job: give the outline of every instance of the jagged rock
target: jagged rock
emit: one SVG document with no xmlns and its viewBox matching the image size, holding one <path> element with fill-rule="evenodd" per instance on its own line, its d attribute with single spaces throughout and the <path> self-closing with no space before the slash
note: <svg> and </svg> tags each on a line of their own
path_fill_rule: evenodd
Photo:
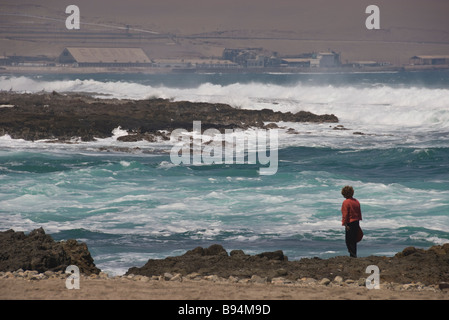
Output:
<svg viewBox="0 0 449 320">
<path fill-rule="evenodd" d="M 93 273 L 97 274 L 101 271 L 95 265 L 85 243 L 78 243 L 74 240 L 70 240 L 66 242 L 57 242 L 49 235 L 45 234 L 43 227 L 32 231 L 27 235 L 23 232 L 16 232 L 12 229 L 0 233 L 0 271 L 14 271 L 19 269 L 36 271 L 40 273 L 47 271 L 64 271 L 70 265 L 77 265 L 80 269 L 80 273 L 89 274 Z"/>
<path fill-rule="evenodd" d="M 243 250 L 235 249 L 237 250 L 233 250 L 230 252 L 230 256 L 241 256 L 241 257 L 245 256 L 245 254 Z"/>
<path fill-rule="evenodd" d="M 186 252 L 185 255 L 195 255 L 206 256 L 223 255 L 227 256 L 228 255 L 226 251 L 223 247 L 223 246 L 216 244 L 214 244 L 207 248 L 198 247 L 192 250 Z"/>
<path fill-rule="evenodd" d="M 286 132 L 288 134 L 300 134 L 300 132 L 299 132 L 293 128 L 288 128 Z"/>
<path fill-rule="evenodd" d="M 334 127 L 333 126 L 333 130 L 350 130 L 346 128 L 342 125 L 338 125 Z"/>
<path fill-rule="evenodd" d="M 275 129 L 279 128 L 277 124 L 275 123 L 268 123 L 268 124 L 263 126 L 264 129 Z"/>
<path fill-rule="evenodd" d="M 126 274 L 140 274 L 150 276 L 161 274 L 165 272 L 180 273 L 183 277 L 189 274 L 210 275 L 216 275 L 223 278 L 229 278 L 231 275 L 236 277 L 249 278 L 253 276 L 262 276 L 271 278 L 279 275 L 279 270 L 283 270 L 283 275 L 289 272 L 283 269 L 280 265 L 288 260 L 282 251 L 270 252 L 265 252 L 259 255 L 254 256 L 246 255 L 242 250 L 235 250 L 229 255 L 221 245 L 214 244 L 207 248 L 198 247 L 192 250 L 187 251 L 184 255 L 176 257 L 169 257 L 165 259 L 150 259 L 143 267 L 134 267 L 129 269 Z"/>
<path fill-rule="evenodd" d="M 401 253 L 397 253 L 396 256 L 397 257 L 404 257 L 410 255 L 411 255 L 417 252 L 417 249 L 414 247 L 408 247 L 404 249 L 403 250 Z"/>
<path fill-rule="evenodd" d="M 70 260 L 70 264 L 76 265 L 82 273 L 87 274 L 99 274 L 100 270 L 95 267 L 94 261 L 90 253 L 86 244 L 81 242 L 81 244 L 75 240 L 71 239 L 61 243 L 63 248 Z"/>
<path fill-rule="evenodd" d="M 203 130 L 214 128 L 224 132 L 225 129 L 246 129 L 250 127 L 267 128 L 276 128 L 275 122 L 338 122 L 338 118 L 334 115 L 318 115 L 303 111 L 294 114 L 290 112 L 282 113 L 267 109 L 259 110 L 237 109 L 225 104 L 211 103 L 196 103 L 185 101 L 173 101 L 161 99 L 137 100 L 98 99 L 78 94 L 21 94 L 6 92 L 0 92 L 0 104 L 15 105 L 11 108 L 0 108 L 0 133 L 27 140 L 54 139 L 61 141 L 69 141 L 73 138 L 80 138 L 84 141 L 91 141 L 97 138 L 104 138 L 112 136 L 112 130 L 118 127 L 128 131 L 131 135 L 118 138 L 122 141 L 134 141 L 143 140 L 154 141 L 158 139 L 168 140 L 168 136 L 161 131 L 171 131 L 178 128 L 183 128 L 191 132 L 193 121 L 201 121 Z"/>
<path fill-rule="evenodd" d="M 282 250 L 276 250 L 278 251 L 270 252 L 264 252 L 260 254 L 256 255 L 259 257 L 264 258 L 264 257 L 270 260 L 277 260 L 282 261 L 287 260 L 289 259 L 285 256 L 284 255 Z"/>
</svg>

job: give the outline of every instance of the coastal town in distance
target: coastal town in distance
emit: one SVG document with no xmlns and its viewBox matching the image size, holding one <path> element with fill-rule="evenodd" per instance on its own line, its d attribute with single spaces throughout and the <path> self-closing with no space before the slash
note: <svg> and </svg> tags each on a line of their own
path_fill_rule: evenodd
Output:
<svg viewBox="0 0 449 320">
<path fill-rule="evenodd" d="M 56 58 L 45 56 L 0 56 L 0 73 L 57 72 L 81 73 L 86 72 L 128 72 L 157 73 L 178 72 L 182 73 L 207 72 L 237 73 L 266 72 L 292 73 L 313 72 L 374 72 L 449 69 L 449 55 L 419 55 L 410 57 L 408 63 L 398 65 L 388 61 L 355 60 L 351 61 L 345 60 L 341 53 L 332 50 L 315 52 L 300 53 L 296 55 L 281 56 L 277 53 L 261 48 L 224 48 L 221 57 L 199 58 L 183 58 L 153 59 L 141 48 L 116 47 L 66 47 Z"/>
<path fill-rule="evenodd" d="M 449 44 L 444 3 L 429 5 L 416 0 L 406 3 L 414 10 L 405 10 L 404 6 L 386 1 L 373 6 L 368 2 L 347 0 L 343 3 L 328 3 L 324 7 L 312 1 L 293 2 L 287 1 L 274 5 L 269 1 L 262 1 L 256 5 L 237 1 L 209 4 L 196 0 L 186 6 L 181 2 L 154 1 L 149 4 L 140 0 L 133 0 L 133 5 L 123 5 L 119 1 L 105 5 L 84 0 L 68 5 L 64 3 L 53 4 L 50 0 L 31 5 L 24 0 L 0 3 L 0 74 L 53 73 L 106 73 L 110 72 L 169 73 L 265 73 L 269 72 L 282 73 L 370 72 L 449 69 Z M 377 9 L 376 14 L 372 13 L 371 6 Z"/>
</svg>

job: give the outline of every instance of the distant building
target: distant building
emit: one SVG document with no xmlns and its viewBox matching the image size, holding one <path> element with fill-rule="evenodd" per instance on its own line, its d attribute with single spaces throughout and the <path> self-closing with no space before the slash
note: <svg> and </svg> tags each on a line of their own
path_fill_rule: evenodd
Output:
<svg viewBox="0 0 449 320">
<path fill-rule="evenodd" d="M 282 65 L 294 68 L 325 68 L 336 67 L 341 66 L 340 57 L 340 53 L 332 52 L 322 52 L 318 53 L 304 53 L 299 55 L 295 57 L 286 57 L 282 59 Z"/>
<path fill-rule="evenodd" d="M 261 55 L 257 55 L 255 58 L 249 59 L 246 60 L 246 67 L 251 68 L 261 68 L 265 67 L 265 57 Z"/>
<path fill-rule="evenodd" d="M 419 56 L 415 56 L 411 58 L 411 64 L 416 65 L 449 65 L 449 55 L 421 55 Z"/>
<path fill-rule="evenodd" d="M 319 61 L 319 67 L 323 68 L 340 66 L 341 62 L 340 61 L 340 53 L 338 53 L 331 51 L 333 52 L 321 52 L 317 54 L 317 58 Z"/>
<path fill-rule="evenodd" d="M 278 58 L 277 52 L 275 52 L 266 60 L 265 65 L 267 67 L 280 67 L 283 63 L 282 59 L 279 56 Z"/>
<path fill-rule="evenodd" d="M 222 69 L 237 68 L 238 64 L 228 60 L 210 59 L 198 59 L 196 60 L 192 60 L 190 61 L 193 66 L 194 66 L 198 69 Z"/>
<path fill-rule="evenodd" d="M 236 62 L 236 57 L 244 50 L 240 49 L 235 49 L 225 48 L 223 51 L 222 55 L 222 59 L 231 61 Z"/>
<path fill-rule="evenodd" d="M 340 53 L 332 51 L 328 52 L 310 53 L 305 53 L 295 56 L 291 56 L 282 58 L 278 57 L 277 52 L 269 52 L 261 48 L 249 48 L 233 49 L 227 48 L 223 50 L 222 59 L 224 60 L 228 60 L 237 64 L 242 67 L 251 68 L 283 67 L 298 68 L 306 68 L 310 67 L 329 68 L 341 66 Z"/>
<path fill-rule="evenodd" d="M 187 68 L 192 67 L 192 63 L 183 59 L 156 59 L 154 60 L 154 64 L 153 66 L 161 68 Z"/>
<path fill-rule="evenodd" d="M 289 67 L 311 67 L 311 60 L 313 59 L 307 58 L 285 58 L 283 59 L 282 60 L 282 64 L 285 64 Z"/>
<path fill-rule="evenodd" d="M 64 49 L 58 58 L 58 62 L 62 64 L 71 64 L 80 67 L 136 67 L 151 66 L 151 61 L 141 48 L 89 48 L 69 47 Z"/>
<path fill-rule="evenodd" d="M 269 59 L 264 53 L 263 48 L 247 48 L 235 49 L 225 48 L 222 55 L 222 59 L 230 61 L 244 67 L 264 67 L 266 63 Z"/>
<path fill-rule="evenodd" d="M 155 67 L 168 68 L 175 68 L 183 69 L 187 68 L 206 69 L 223 69 L 236 68 L 239 66 L 235 63 L 227 60 L 211 59 L 157 59 L 153 62 Z"/>
<path fill-rule="evenodd" d="M 11 63 L 11 59 L 5 56 L 0 56 L 0 65 L 10 65 Z"/>
<path fill-rule="evenodd" d="M 356 67 L 360 68 L 365 67 L 374 67 L 379 66 L 379 63 L 375 61 L 349 61 L 347 65 L 355 68 Z"/>
<path fill-rule="evenodd" d="M 248 57 L 249 58 L 255 58 L 257 55 L 262 53 L 263 49 L 264 48 L 225 48 L 223 51 L 222 55 L 222 59 L 224 60 L 228 60 L 234 62 L 238 62 L 239 57 L 244 56 Z"/>
</svg>

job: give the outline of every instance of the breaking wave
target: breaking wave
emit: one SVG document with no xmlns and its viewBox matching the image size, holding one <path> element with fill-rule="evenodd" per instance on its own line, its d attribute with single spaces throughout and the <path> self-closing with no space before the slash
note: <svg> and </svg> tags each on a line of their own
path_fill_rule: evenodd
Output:
<svg viewBox="0 0 449 320">
<path fill-rule="evenodd" d="M 246 109 L 260 109 L 267 108 L 276 111 L 289 112 L 297 112 L 303 110 L 321 114 L 326 113 L 332 113 L 338 116 L 343 122 L 379 126 L 431 127 L 439 129 L 449 127 L 449 88 L 399 87 L 384 85 L 357 86 L 352 84 L 346 86 L 306 84 L 297 81 L 288 85 L 256 82 L 243 83 L 217 84 L 209 82 L 199 84 L 193 87 L 174 87 L 166 85 L 158 85 L 132 81 L 116 81 L 106 80 L 100 81 L 91 79 L 59 80 L 46 81 L 25 76 L 15 77 L 2 76 L 0 80 L 0 90 L 9 90 L 34 93 L 42 91 L 73 92 L 86 92 L 95 94 L 99 97 L 107 97 L 133 99 L 145 99 L 154 97 L 172 99 L 176 101 L 185 100 L 196 102 L 226 103 L 234 107 Z"/>
</svg>

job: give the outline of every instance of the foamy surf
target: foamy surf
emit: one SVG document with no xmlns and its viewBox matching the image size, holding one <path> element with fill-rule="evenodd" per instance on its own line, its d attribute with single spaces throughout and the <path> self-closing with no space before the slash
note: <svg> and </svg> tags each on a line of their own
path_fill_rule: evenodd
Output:
<svg viewBox="0 0 449 320">
<path fill-rule="evenodd" d="M 425 247 L 449 242 L 449 194 L 447 188 L 449 181 L 448 84 L 439 80 L 438 85 L 398 83 L 399 74 L 379 75 L 364 74 L 348 82 L 348 75 L 310 75 L 310 79 L 296 75 L 190 75 L 195 83 L 179 84 L 184 75 L 147 76 L 125 75 L 119 80 L 107 75 L 65 80 L 46 77 L 0 77 L 0 89 L 32 92 L 47 91 L 90 92 L 99 96 L 134 99 L 156 97 L 184 100 L 227 103 L 237 108 L 260 109 L 266 108 L 285 112 L 310 111 L 314 113 L 333 113 L 340 118 L 340 124 L 279 123 L 279 169 L 274 176 L 260 176 L 256 166 L 227 164 L 215 165 L 174 165 L 169 158 L 170 142 L 142 142 L 123 143 L 117 139 L 127 131 L 117 127 L 108 138 L 87 142 L 75 140 L 68 144 L 55 142 L 14 140 L 7 136 L 0 137 L 0 229 L 32 230 L 40 226 L 57 239 L 75 238 L 87 242 L 97 265 L 104 270 L 122 273 L 132 266 L 140 266 L 149 259 L 181 254 L 195 247 L 219 243 L 230 249 L 241 249 L 251 254 L 282 249 L 290 260 L 311 256 L 326 257 L 347 254 L 340 220 L 341 186 L 353 184 L 362 206 L 365 237 L 359 247 L 360 255 L 397 253 L 407 246 Z M 235 132 L 236 139 L 243 139 L 246 132 Z M 334 81 L 321 81 L 334 76 Z"/>
<path fill-rule="evenodd" d="M 0 90 L 9 90 L 34 93 L 42 91 L 97 93 L 99 97 L 111 97 L 121 99 L 147 99 L 152 97 L 199 102 L 226 103 L 236 108 L 253 109 L 269 108 L 275 111 L 290 112 L 295 113 L 302 110 L 317 113 L 332 113 L 338 115 L 344 122 L 359 123 L 363 125 L 373 125 L 414 127 L 428 125 L 446 128 L 449 124 L 449 88 L 401 87 L 385 85 L 363 87 L 354 85 L 343 86 L 327 85 L 312 85 L 301 82 L 285 85 L 252 82 L 248 83 L 235 83 L 224 85 L 208 83 L 203 83 L 193 87 L 179 88 L 162 85 L 157 86 L 125 81 L 99 81 L 90 79 L 60 80 L 46 81 L 23 76 L 19 77 L 11 77 L 1 76 L 0 81 Z"/>
</svg>

